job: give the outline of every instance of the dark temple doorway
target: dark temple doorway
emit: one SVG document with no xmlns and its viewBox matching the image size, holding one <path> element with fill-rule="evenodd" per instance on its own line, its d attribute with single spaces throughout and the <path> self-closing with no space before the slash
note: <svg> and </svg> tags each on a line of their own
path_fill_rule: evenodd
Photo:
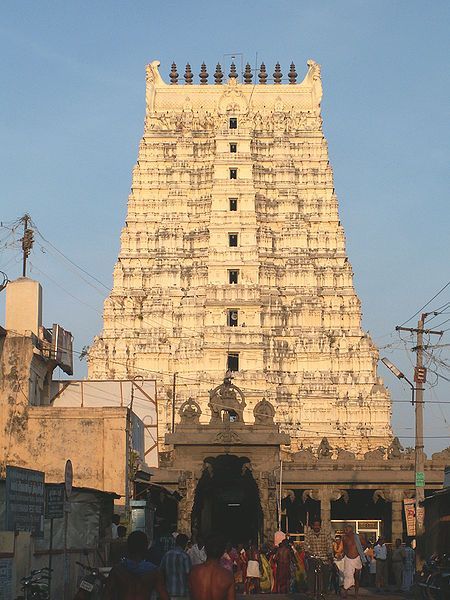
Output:
<svg viewBox="0 0 450 600">
<path fill-rule="evenodd" d="M 221 534 L 232 544 L 246 543 L 250 541 L 258 542 L 262 533 L 262 515 L 258 487 L 252 473 L 249 458 L 231 455 L 221 455 L 217 457 L 209 457 L 204 460 L 205 467 L 196 489 L 192 518 L 192 532 L 195 539 L 200 536 L 204 539 L 210 534 Z"/>
</svg>

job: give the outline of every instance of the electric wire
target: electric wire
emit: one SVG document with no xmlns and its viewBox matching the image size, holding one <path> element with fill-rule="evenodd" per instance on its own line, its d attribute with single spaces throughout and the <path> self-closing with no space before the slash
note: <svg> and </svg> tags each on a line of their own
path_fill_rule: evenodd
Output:
<svg viewBox="0 0 450 600">
<path fill-rule="evenodd" d="M 448 287 L 450 286 L 450 281 L 448 281 L 435 295 L 414 314 L 400 325 L 400 327 L 402 327 L 411 320 L 415 317 L 420 314 L 423 309 L 425 308 L 436 298 Z"/>
<path fill-rule="evenodd" d="M 45 242 L 49 245 L 57 252 L 67 261 L 82 272 L 90 277 L 103 287 L 108 291 L 110 291 L 110 287 L 105 284 L 100 280 L 78 264 L 73 261 L 68 257 L 61 251 L 51 242 L 45 238 L 34 221 L 30 218 L 30 223 L 40 237 Z"/>
<path fill-rule="evenodd" d="M 35 223 L 31 221 L 31 222 L 41 239 L 72 265 L 101 285 L 109 292 L 110 288 L 82 267 L 78 265 L 47 240 L 38 229 Z M 35 265 L 30 263 L 32 267 L 41 273 L 59 287 L 66 293 L 78 302 L 82 303 L 101 316 L 101 313 L 96 309 L 71 293 L 62 286 L 50 276 Z M 191 378 L 178 374 L 179 378 L 186 381 L 190 381 L 196 384 L 209 382 L 215 384 L 217 383 L 217 380 L 200 378 Z M 425 305 L 414 315 L 403 324 L 405 324 L 415 316 L 435 299 L 450 284 L 450 282 L 445 286 Z M 247 392 L 264 393 L 268 390 L 259 390 L 256 388 L 243 388 Z M 440 307 L 435 311 L 437 313 L 431 318 L 435 318 L 438 314 L 442 314 L 439 309 L 447 308 L 450 303 L 446 303 Z M 153 373 L 156 375 L 171 375 L 171 372 L 161 372 L 150 370 L 147 371 Z M 78 273 L 81 279 L 102 294 L 104 293 L 99 290 L 87 280 Z M 436 403 L 437 405 L 450 403 L 447 401 L 427 401 L 427 403 Z M 395 342 L 379 349 L 395 348 L 396 344 Z M 432 371 L 438 378 L 441 377 L 449 382 L 450 380 L 436 372 Z M 409 403 L 411 400 L 392 400 L 391 398 L 390 402 L 402 402 Z M 174 326 L 173 321 L 162 317 L 160 319 L 170 323 L 172 327 Z M 159 321 L 154 320 L 153 323 L 143 321 L 152 326 L 156 323 L 160 325 Z M 125 363 L 117 363 L 129 370 L 129 365 Z M 308 398 L 308 403 L 312 400 L 323 401 L 318 398 Z M 182 328 L 191 331 L 192 331 L 199 335 L 197 331 L 191 328 Z M 281 383 L 273 382 L 274 385 L 280 385 L 285 387 L 287 385 Z M 123 302 L 118 302 L 119 306 L 123 308 Z M 406 340 L 401 339 L 406 348 Z M 393 334 L 391 333 L 380 337 L 386 337 Z M 275 329 L 272 326 L 268 326 L 267 329 Z M 447 323 L 450 319 L 448 319 L 440 325 Z M 261 328 L 255 325 L 254 329 L 259 329 Z M 116 301 L 110 297 L 110 301 L 114 302 Z M 147 370 L 138 367 L 137 370 Z M 13 232 L 12 228 L 7 237 Z M 136 369 L 134 365 L 132 369 Z M 20 219 L 17 224 L 20 224 Z M 119 362 L 117 361 L 109 361 L 112 362 Z"/>
</svg>

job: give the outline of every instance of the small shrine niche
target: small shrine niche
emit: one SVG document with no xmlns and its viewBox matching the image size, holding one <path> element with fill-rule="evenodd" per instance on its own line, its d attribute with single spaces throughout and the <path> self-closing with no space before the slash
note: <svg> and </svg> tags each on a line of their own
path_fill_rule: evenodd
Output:
<svg viewBox="0 0 450 600">
<path fill-rule="evenodd" d="M 200 423 L 200 417 L 202 413 L 200 406 L 193 398 L 189 398 L 187 401 L 182 404 L 179 410 L 180 418 L 180 423 L 186 425 L 196 425 Z"/>
<path fill-rule="evenodd" d="M 254 408 L 253 412 L 255 419 L 255 425 L 274 425 L 275 410 L 272 404 L 264 398 L 259 402 L 258 402 Z"/>
</svg>

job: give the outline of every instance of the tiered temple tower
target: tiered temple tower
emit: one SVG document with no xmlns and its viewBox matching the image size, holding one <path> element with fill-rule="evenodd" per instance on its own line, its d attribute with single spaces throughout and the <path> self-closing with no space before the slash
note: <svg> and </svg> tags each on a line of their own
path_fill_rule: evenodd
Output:
<svg viewBox="0 0 450 600">
<path fill-rule="evenodd" d="M 352 271 L 347 255 L 320 113 L 322 93 L 320 66 L 310 59 L 306 76 L 299 84 L 293 63 L 285 80 L 278 63 L 269 84 L 266 67 L 262 63 L 257 78 L 247 64 L 241 82 L 233 64 L 227 78 L 218 64 L 211 84 L 205 65 L 201 67 L 198 85 L 188 64 L 181 85 L 176 65 L 172 65 L 169 84 L 161 79 L 158 60 L 147 66 L 146 113 L 144 132 L 134 172 L 126 223 L 122 232 L 120 254 L 114 270 L 114 286 L 104 305 L 104 329 L 89 352 L 89 378 L 129 378 L 139 376 L 157 379 L 161 444 L 172 420 L 172 383 L 176 372 L 176 407 L 192 397 L 200 403 L 205 421 L 209 420 L 208 395 L 229 369 L 246 399 L 245 421 L 251 421 L 255 405 L 264 397 L 276 406 L 276 418 L 282 429 L 291 435 L 292 449 L 316 447 L 325 435 L 332 446 L 360 453 L 391 443 L 391 407 L 389 395 L 377 373 L 378 351 L 361 326 L 360 303 L 352 284 Z"/>
</svg>

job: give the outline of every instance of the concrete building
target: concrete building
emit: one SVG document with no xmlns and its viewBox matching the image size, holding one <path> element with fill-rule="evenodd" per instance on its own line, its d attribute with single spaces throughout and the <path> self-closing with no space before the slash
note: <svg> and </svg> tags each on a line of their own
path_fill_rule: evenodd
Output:
<svg viewBox="0 0 450 600">
<path fill-rule="evenodd" d="M 168 84 L 161 78 L 156 60 L 147 67 L 146 110 L 144 133 L 139 148 L 119 257 L 114 270 L 114 286 L 104 305 L 104 326 L 89 353 L 89 377 L 93 379 L 126 378 L 154 375 L 158 381 L 160 448 L 172 421 L 172 392 L 174 373 L 176 394 L 175 418 L 180 405 L 193 396 L 202 408 L 202 418 L 206 423 L 209 392 L 229 369 L 246 398 L 245 420 L 252 422 L 254 406 L 264 398 L 275 406 L 275 420 L 290 437 L 292 453 L 303 447 L 316 447 L 322 438 L 359 455 L 392 442 L 390 397 L 377 373 L 378 352 L 368 334 L 362 330 L 360 303 L 352 284 L 352 270 L 347 256 L 320 109 L 322 94 L 320 66 L 310 59 L 305 78 L 298 84 L 294 64 L 290 68 L 287 85 L 278 64 L 270 84 L 263 63 L 257 79 L 248 66 L 241 82 L 233 64 L 226 80 L 218 65 L 211 85 L 204 66 L 196 85 L 189 64 L 181 86 L 175 64 Z"/>
<path fill-rule="evenodd" d="M 54 406 L 52 377 L 54 369 L 59 366 L 68 374 L 72 374 L 72 336 L 55 323 L 51 329 L 42 326 L 42 290 L 39 282 L 26 278 L 21 278 L 8 284 L 6 291 L 6 328 L 0 328 L 0 477 L 4 476 L 7 465 L 29 468 L 46 472 L 47 483 L 64 481 L 65 461 L 70 458 L 74 464 L 74 485 L 117 493 L 124 500 L 131 489 L 130 456 L 133 452 L 139 460 L 144 461 L 144 426 L 138 417 L 124 403 L 111 406 L 114 399 L 111 394 L 108 402 L 91 406 L 87 400 L 85 405 Z"/>
</svg>

